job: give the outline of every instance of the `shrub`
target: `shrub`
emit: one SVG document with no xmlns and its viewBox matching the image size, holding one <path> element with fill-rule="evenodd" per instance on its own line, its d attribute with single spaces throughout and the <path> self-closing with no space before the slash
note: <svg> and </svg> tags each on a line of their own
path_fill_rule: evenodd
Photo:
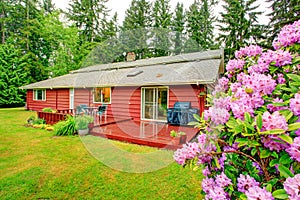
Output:
<svg viewBox="0 0 300 200">
<path fill-rule="evenodd" d="M 36 118 L 33 122 L 34 125 L 41 125 L 46 124 L 45 120 L 40 118 Z"/>
<path fill-rule="evenodd" d="M 51 108 L 44 108 L 43 107 L 42 112 L 55 113 L 57 111 Z"/>
<path fill-rule="evenodd" d="M 81 130 L 88 129 L 88 124 L 93 122 L 94 120 L 94 118 L 90 116 L 86 115 L 79 115 L 78 117 L 77 115 L 75 122 L 76 120 L 76 126 L 77 130 Z"/>
<path fill-rule="evenodd" d="M 67 116 L 66 120 L 58 122 L 58 123 L 54 125 L 54 135 L 59 136 L 65 136 L 74 135 L 76 132 L 76 127 L 75 118 L 73 116 L 67 115 Z"/>
<path fill-rule="evenodd" d="M 174 153 L 174 158 L 181 166 L 189 165 L 196 168 L 202 166 L 202 172 L 205 178 L 202 182 L 202 189 L 206 199 L 246 199 L 250 200 L 259 199 L 289 199 L 293 200 L 300 199 L 300 95 L 299 91 L 300 83 L 300 57 L 299 53 L 300 47 L 300 20 L 284 27 L 273 44 L 275 51 L 263 49 L 256 45 L 243 48 L 235 53 L 236 59 L 229 61 L 226 67 L 227 71 L 224 77 L 219 80 L 211 99 L 211 106 L 199 120 L 198 126 L 202 128 L 202 132 L 198 137 L 196 142 L 188 143 Z"/>
</svg>

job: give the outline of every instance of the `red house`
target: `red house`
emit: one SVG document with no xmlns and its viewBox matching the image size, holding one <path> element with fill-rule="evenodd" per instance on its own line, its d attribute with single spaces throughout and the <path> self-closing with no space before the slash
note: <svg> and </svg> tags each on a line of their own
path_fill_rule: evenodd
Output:
<svg viewBox="0 0 300 200">
<path fill-rule="evenodd" d="M 108 104 L 107 115 L 132 117 L 135 120 L 167 121 L 167 116 L 166 112 L 167 108 L 173 107 L 174 103 L 178 101 L 190 101 L 193 108 L 199 108 L 201 113 L 204 109 L 205 105 L 205 94 L 208 90 L 216 81 L 220 73 L 223 73 L 223 50 L 214 50 L 212 51 L 200 52 L 164 57 L 155 58 L 126 62 L 96 65 L 74 71 L 69 74 L 24 86 L 22 88 L 27 90 L 27 109 L 30 110 L 40 111 L 44 108 L 52 108 L 58 110 L 74 109 L 79 105 L 84 104 L 95 107 L 104 104 Z"/>
</svg>

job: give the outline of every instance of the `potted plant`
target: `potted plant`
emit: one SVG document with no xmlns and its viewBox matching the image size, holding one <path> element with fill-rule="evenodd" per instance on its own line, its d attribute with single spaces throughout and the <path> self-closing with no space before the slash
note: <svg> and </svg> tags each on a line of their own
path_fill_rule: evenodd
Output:
<svg viewBox="0 0 300 200">
<path fill-rule="evenodd" d="M 78 115 L 80 116 L 76 117 L 76 128 L 77 130 L 79 135 L 87 135 L 89 131 L 88 127 L 89 121 L 86 116 Z"/>
<path fill-rule="evenodd" d="M 88 115 L 84 115 L 85 119 L 86 118 L 88 122 L 88 129 L 91 130 L 94 126 L 94 118 Z"/>
<path fill-rule="evenodd" d="M 181 144 L 185 144 L 186 142 L 187 136 L 185 132 L 179 131 L 180 132 L 173 130 L 170 132 L 170 136 L 172 137 L 179 138 L 179 139 L 178 143 Z"/>
</svg>

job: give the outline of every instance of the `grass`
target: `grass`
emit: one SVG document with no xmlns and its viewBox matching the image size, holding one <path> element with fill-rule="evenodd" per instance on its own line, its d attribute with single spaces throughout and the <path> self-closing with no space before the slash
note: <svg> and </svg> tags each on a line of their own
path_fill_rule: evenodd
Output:
<svg viewBox="0 0 300 200">
<path fill-rule="evenodd" d="M 117 155 L 103 154 L 106 151 L 101 151 L 101 145 L 106 145 L 108 140 L 96 138 L 91 136 L 85 137 L 83 143 L 79 136 L 57 137 L 53 137 L 53 132 L 31 128 L 24 127 L 27 118 L 35 113 L 21 109 L 0 109 L 0 199 L 95 199 L 202 199 L 200 192 L 200 183 L 201 177 L 200 172 L 194 172 L 187 168 L 183 168 L 173 162 L 169 164 L 164 168 L 147 173 L 128 173 L 113 169 L 104 165 L 109 161 L 112 163 L 125 163 Z M 121 151 L 131 155 L 138 152 L 149 154 L 156 152 L 164 153 L 168 154 L 173 152 L 159 151 L 153 148 L 135 145 L 119 142 L 109 142 Z M 146 163 L 160 163 L 153 157 L 149 160 L 145 160 L 142 162 L 133 156 L 129 163 L 142 166 Z M 105 158 L 105 162 L 99 162 L 98 158 Z M 93 157 L 88 151 L 93 151 Z M 126 164 L 122 166 L 128 166 L 128 162 Z M 90 150 L 93 148 L 97 150 Z"/>
</svg>

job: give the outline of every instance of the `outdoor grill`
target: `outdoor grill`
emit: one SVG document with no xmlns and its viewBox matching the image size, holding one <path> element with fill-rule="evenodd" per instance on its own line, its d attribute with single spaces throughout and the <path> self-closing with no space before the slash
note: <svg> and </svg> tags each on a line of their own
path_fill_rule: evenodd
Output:
<svg viewBox="0 0 300 200">
<path fill-rule="evenodd" d="M 167 111 L 167 120 L 169 124 L 176 125 L 188 125 L 189 122 L 196 121 L 193 116 L 194 114 L 198 114 L 199 116 L 199 109 L 191 107 L 191 102 L 176 102 L 173 108 L 169 108 Z"/>
</svg>

